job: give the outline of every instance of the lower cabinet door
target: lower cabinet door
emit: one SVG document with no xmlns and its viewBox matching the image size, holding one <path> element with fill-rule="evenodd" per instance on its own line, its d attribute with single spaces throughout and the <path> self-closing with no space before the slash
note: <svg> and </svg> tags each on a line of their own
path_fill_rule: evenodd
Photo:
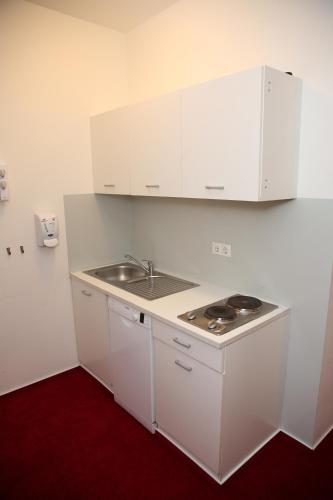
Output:
<svg viewBox="0 0 333 500">
<path fill-rule="evenodd" d="M 79 362 L 83 365 L 107 385 L 111 387 L 111 367 L 110 358 L 111 354 L 110 349 L 107 300 L 105 295 L 77 280 L 72 280 L 72 288 L 74 315 L 78 352 Z"/>
<path fill-rule="evenodd" d="M 158 426 L 172 438 L 212 471 L 219 475 L 220 463 L 220 436 L 222 389 L 222 375 L 206 366 L 159 341 L 154 338 L 156 420 Z"/>
</svg>

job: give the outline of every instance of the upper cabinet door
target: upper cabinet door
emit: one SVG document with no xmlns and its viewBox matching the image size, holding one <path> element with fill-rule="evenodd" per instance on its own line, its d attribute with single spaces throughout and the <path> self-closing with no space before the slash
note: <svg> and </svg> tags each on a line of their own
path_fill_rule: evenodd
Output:
<svg viewBox="0 0 333 500">
<path fill-rule="evenodd" d="M 182 95 L 183 172 L 183 196 L 197 198 L 207 198 L 237 200 L 258 200 L 259 187 L 261 134 L 262 104 L 262 68 L 256 68 L 251 70 L 239 73 L 208 82 L 183 90 Z"/>
<path fill-rule="evenodd" d="M 181 196 L 181 116 L 180 91 L 157 98 L 151 101 L 138 104 L 131 109 L 130 142 L 131 188 L 131 194 L 135 195 L 156 196 Z"/>
<path fill-rule="evenodd" d="M 112 194 L 130 194 L 129 165 L 129 111 L 127 107 L 123 107 L 103 114 L 97 115 L 91 118 L 92 157 L 94 189 L 95 193 Z"/>
</svg>

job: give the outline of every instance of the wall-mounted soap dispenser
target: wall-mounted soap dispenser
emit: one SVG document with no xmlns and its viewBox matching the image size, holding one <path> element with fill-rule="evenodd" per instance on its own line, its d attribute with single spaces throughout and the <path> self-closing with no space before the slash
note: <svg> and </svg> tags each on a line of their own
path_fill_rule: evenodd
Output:
<svg viewBox="0 0 333 500">
<path fill-rule="evenodd" d="M 37 237 L 37 242 L 38 246 L 44 247 L 43 246 L 51 248 L 57 246 L 58 242 L 58 227 L 57 218 L 54 214 L 50 214 L 46 215 L 35 214 L 36 233 Z"/>
</svg>

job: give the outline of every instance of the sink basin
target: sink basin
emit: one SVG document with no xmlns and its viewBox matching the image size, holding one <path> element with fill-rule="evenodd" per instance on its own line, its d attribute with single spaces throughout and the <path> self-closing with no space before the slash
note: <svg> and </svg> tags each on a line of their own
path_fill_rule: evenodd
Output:
<svg viewBox="0 0 333 500">
<path fill-rule="evenodd" d="M 124 282 L 130 280 L 144 279 L 147 275 L 141 268 L 133 264 L 129 263 L 121 263 L 87 271 L 86 273 L 102 280 L 114 284 L 113 282 Z"/>
<path fill-rule="evenodd" d="M 116 264 L 86 271 L 85 273 L 112 285 L 149 300 L 160 298 L 198 286 L 198 284 L 183 280 L 176 277 L 155 271 L 153 276 L 149 276 L 144 270 L 132 263 L 127 262 Z"/>
</svg>

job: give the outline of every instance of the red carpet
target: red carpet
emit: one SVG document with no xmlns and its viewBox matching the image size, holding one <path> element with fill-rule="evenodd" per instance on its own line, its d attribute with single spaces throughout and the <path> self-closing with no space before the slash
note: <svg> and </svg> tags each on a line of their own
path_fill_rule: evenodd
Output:
<svg viewBox="0 0 333 500">
<path fill-rule="evenodd" d="M 195 499 L 333 499 L 333 432 L 326 438 L 314 452 L 281 433 L 270 442 L 221 487 L 158 433 L 153 436 L 115 403 L 112 394 L 81 369 L 77 368 L 4 396 L 0 398 L 0 496 L 1 500 L 18 499 L 50 500 L 85 499 L 175 499 L 180 500 Z"/>
</svg>

